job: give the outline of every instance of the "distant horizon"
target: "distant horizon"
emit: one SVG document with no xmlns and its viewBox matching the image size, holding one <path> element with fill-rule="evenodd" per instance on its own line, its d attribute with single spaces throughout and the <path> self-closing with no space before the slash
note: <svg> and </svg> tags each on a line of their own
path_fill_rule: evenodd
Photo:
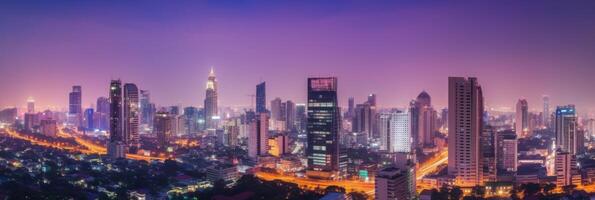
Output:
<svg viewBox="0 0 595 200">
<path fill-rule="evenodd" d="M 488 107 L 514 107 L 517 99 L 526 98 L 531 111 L 542 111 L 542 95 L 549 95 L 551 111 L 558 105 L 575 104 L 580 115 L 595 113 L 595 95 L 593 91 L 595 68 L 595 11 L 595 2 L 523 1 L 496 2 L 474 1 L 452 3 L 380 1 L 374 3 L 337 1 L 313 2 L 188 2 L 173 4 L 158 2 L 120 2 L 116 4 L 100 1 L 70 2 L 69 1 L 32 2 L 5 2 L 0 9 L 0 75 L 0 107 L 23 107 L 28 97 L 33 97 L 40 108 L 52 106 L 65 108 L 72 85 L 81 85 L 83 89 L 83 107 L 89 107 L 100 96 L 106 97 L 110 78 L 134 83 L 141 89 L 151 91 L 151 101 L 159 105 L 201 106 L 205 95 L 204 87 L 210 67 L 214 66 L 219 84 L 219 105 L 249 106 L 257 83 L 267 81 L 267 106 L 275 96 L 300 103 L 306 100 L 306 78 L 316 76 L 336 76 L 338 81 L 340 107 L 346 107 L 348 97 L 355 97 L 355 103 L 362 103 L 370 92 L 377 94 L 379 107 L 404 107 L 424 89 L 430 94 L 435 109 L 447 107 L 448 76 L 477 77 L 484 90 L 485 102 Z"/>
</svg>

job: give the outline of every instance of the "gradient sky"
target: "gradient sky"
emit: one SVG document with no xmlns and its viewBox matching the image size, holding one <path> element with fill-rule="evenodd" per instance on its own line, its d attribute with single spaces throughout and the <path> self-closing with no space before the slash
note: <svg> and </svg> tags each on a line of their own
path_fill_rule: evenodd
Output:
<svg viewBox="0 0 595 200">
<path fill-rule="evenodd" d="M 322 1 L 178 1 L 174 2 L 156 1 L 1 1 L 0 9 L 0 106 L 24 106 L 28 96 L 35 98 L 39 107 L 67 106 L 67 95 L 72 85 L 83 85 L 83 106 L 94 104 L 97 96 L 106 96 L 110 78 L 119 78 L 151 91 L 153 101 L 160 105 L 202 105 L 206 78 L 210 67 L 214 65 L 219 83 L 220 105 L 249 105 L 257 83 L 261 80 L 267 81 L 267 102 L 276 96 L 304 103 L 306 95 L 306 77 L 311 76 L 338 76 L 340 101 L 344 106 L 348 96 L 355 96 L 356 102 L 362 102 L 368 93 L 377 93 L 379 105 L 403 107 L 422 90 L 428 90 L 437 108 L 447 105 L 447 76 L 477 76 L 483 87 L 487 105 L 495 107 L 512 107 L 518 98 L 528 98 L 531 110 L 541 110 L 541 95 L 550 94 L 552 105 L 575 103 L 580 111 L 595 111 L 595 1 Z"/>
</svg>

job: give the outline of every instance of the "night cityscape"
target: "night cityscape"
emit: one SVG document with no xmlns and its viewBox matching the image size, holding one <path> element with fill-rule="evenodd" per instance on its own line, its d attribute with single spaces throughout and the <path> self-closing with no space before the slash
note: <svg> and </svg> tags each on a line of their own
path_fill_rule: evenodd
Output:
<svg viewBox="0 0 595 200">
<path fill-rule="evenodd" d="M 595 1 L 156 1 L 61 1 L 1 1 L 0 9 L 0 199 L 13 199 L 252 200 L 294 199 L 299 200 L 375 200 L 595 199 L 595 55 Z"/>
</svg>

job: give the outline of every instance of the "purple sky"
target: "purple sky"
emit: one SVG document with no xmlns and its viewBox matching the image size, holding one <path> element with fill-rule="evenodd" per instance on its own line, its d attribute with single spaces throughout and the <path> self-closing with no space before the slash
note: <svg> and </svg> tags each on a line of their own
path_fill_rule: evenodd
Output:
<svg viewBox="0 0 595 200">
<path fill-rule="evenodd" d="M 583 111 L 595 111 L 595 1 L 486 1 L 452 2 L 412 1 L 408 2 L 386 1 L 325 2 L 304 1 L 282 2 L 216 1 L 164 3 L 139 1 L 72 1 L 14 2 L 1 1 L 0 6 L 0 106 L 23 106 L 28 96 L 34 97 L 40 107 L 67 105 L 67 95 L 72 85 L 83 85 L 83 106 L 94 104 L 97 96 L 106 96 L 110 78 L 119 78 L 151 91 L 153 101 L 160 105 L 202 106 L 205 83 L 210 66 L 214 66 L 219 82 L 220 105 L 248 105 L 259 79 L 267 81 L 267 101 L 277 97 L 304 103 L 306 94 L 306 77 L 311 76 L 339 76 L 340 101 L 344 106 L 348 96 L 355 96 L 356 102 L 362 102 L 368 93 L 377 93 L 380 106 L 403 106 L 425 88 L 432 97 L 437 108 L 447 106 L 447 76 L 477 76 L 484 89 L 487 105 L 512 107 L 518 98 L 528 98 L 531 110 L 541 110 L 541 95 L 549 94 L 553 105 L 574 103 Z"/>
</svg>

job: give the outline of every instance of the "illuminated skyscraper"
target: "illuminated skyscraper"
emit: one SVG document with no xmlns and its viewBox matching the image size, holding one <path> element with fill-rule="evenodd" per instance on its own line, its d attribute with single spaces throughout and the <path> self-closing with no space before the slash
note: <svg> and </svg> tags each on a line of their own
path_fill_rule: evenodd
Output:
<svg viewBox="0 0 595 200">
<path fill-rule="evenodd" d="M 307 131 L 307 145 L 306 154 L 308 158 L 308 169 L 307 176 L 328 178 L 332 177 L 340 170 L 339 165 L 339 146 L 340 112 L 337 99 L 337 78 L 333 77 L 325 78 L 308 78 Z"/>
<path fill-rule="evenodd" d="M 496 139 L 496 130 L 492 126 L 486 125 L 483 130 L 481 139 L 482 157 L 482 162 L 483 160 L 482 166 L 483 170 L 482 171 L 482 180 L 485 182 L 497 182 L 497 163 L 496 146 L 497 148 Z"/>
<path fill-rule="evenodd" d="M 69 122 L 73 125 L 77 127 L 81 127 L 82 123 L 82 90 L 81 86 L 73 86 L 72 88 L 72 92 L 69 93 Z"/>
<path fill-rule="evenodd" d="M 362 104 L 357 104 L 354 110 L 354 115 L 352 119 L 352 132 L 360 133 L 365 134 L 366 138 L 370 139 L 374 138 L 373 133 L 374 129 L 376 129 L 374 126 L 376 119 L 376 115 L 375 108 L 369 103 L 367 102 Z"/>
<path fill-rule="evenodd" d="M 211 68 L 206 86 L 206 93 L 204 103 L 205 118 L 206 128 L 212 129 L 217 128 L 217 122 L 219 117 L 218 114 L 218 96 L 217 83 L 215 75 L 213 68 Z"/>
<path fill-rule="evenodd" d="M 470 187 L 482 184 L 481 175 L 482 166 L 481 165 L 481 151 L 480 140 L 483 129 L 483 99 L 482 90 L 476 78 L 449 77 L 449 102 L 448 153 L 448 174 L 452 176 L 456 177 L 455 184 L 464 187 Z"/>
<path fill-rule="evenodd" d="M 531 132 L 529 124 L 529 119 L 528 104 L 526 100 L 524 99 L 519 99 L 516 105 L 515 123 L 515 127 L 516 135 L 521 138 L 523 138 L 527 136 Z"/>
<path fill-rule="evenodd" d="M 168 147 L 171 139 L 174 134 L 174 130 L 172 125 L 173 125 L 175 118 L 165 111 L 160 111 L 155 114 L 154 122 L 153 123 L 154 125 L 153 132 L 157 137 L 157 139 L 159 146 L 158 146 L 161 151 L 165 151 Z"/>
<path fill-rule="evenodd" d="M 35 102 L 33 98 L 29 97 L 31 98 L 28 98 L 27 103 L 27 112 L 30 113 L 34 113 L 35 111 L 35 105 L 34 107 Z"/>
<path fill-rule="evenodd" d="M 390 146 L 391 146 L 391 133 L 390 131 L 391 113 L 380 113 L 378 117 L 378 123 L 379 129 L 378 127 L 380 138 L 380 150 L 387 151 L 388 151 Z"/>
<path fill-rule="evenodd" d="M 87 108 L 86 110 L 85 108 L 83 122 L 84 122 L 83 126 L 85 129 L 86 130 L 91 130 L 95 129 L 94 121 L 95 123 L 94 114 L 94 109 L 92 108 Z"/>
<path fill-rule="evenodd" d="M 128 146 L 130 152 L 135 153 L 140 147 L 139 124 L 140 112 L 139 95 L 139 91 L 136 85 L 132 83 L 126 83 L 124 86 L 124 106 L 123 110 L 124 128 L 124 132 L 125 140 Z"/>
<path fill-rule="evenodd" d="M 289 100 L 285 102 L 285 114 L 286 130 L 289 131 L 295 131 L 295 127 L 296 111 L 296 104 Z"/>
<path fill-rule="evenodd" d="M 140 104 L 140 110 L 141 114 L 140 121 L 141 124 L 146 125 L 146 127 L 152 128 L 153 126 L 153 120 L 156 110 L 155 106 L 150 100 L 150 92 L 147 90 L 140 90 L 140 100 L 139 98 Z"/>
<path fill-rule="evenodd" d="M 388 151 L 391 152 L 407 153 L 411 153 L 413 148 L 412 144 L 413 140 L 412 141 L 411 126 L 411 113 L 407 112 L 391 112 L 390 122 L 389 145 Z"/>
<path fill-rule="evenodd" d="M 108 155 L 112 158 L 121 158 L 125 157 L 125 149 L 126 145 L 123 134 L 122 122 L 122 95 L 121 80 L 112 80 L 110 84 L 109 96 L 110 106 L 110 112 L 109 116 L 110 122 L 109 121 L 110 129 L 110 136 L 108 146 Z"/>
<path fill-rule="evenodd" d="M 375 200 L 408 200 L 412 199 L 415 195 L 415 179 L 412 175 L 413 169 L 402 169 L 395 167 L 391 166 L 383 169 L 378 172 L 375 178 Z"/>
<path fill-rule="evenodd" d="M 266 84 L 264 81 L 256 86 L 256 107 L 255 109 L 256 113 L 263 113 L 267 112 L 266 107 Z"/>
<path fill-rule="evenodd" d="M 577 117 L 575 107 L 574 105 L 568 105 L 566 106 L 558 106 L 556 110 L 555 121 L 556 147 L 563 152 L 566 152 L 575 155 L 577 151 L 577 142 L 576 138 L 577 126 Z"/>
</svg>

